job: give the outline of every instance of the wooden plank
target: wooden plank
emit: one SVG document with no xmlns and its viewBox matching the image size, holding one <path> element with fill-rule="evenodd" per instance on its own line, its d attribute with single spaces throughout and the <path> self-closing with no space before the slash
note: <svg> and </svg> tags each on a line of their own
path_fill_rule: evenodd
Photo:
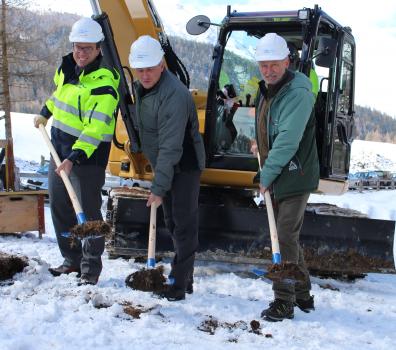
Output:
<svg viewBox="0 0 396 350">
<path fill-rule="evenodd" d="M 40 222 L 38 213 L 39 211 L 39 206 L 38 202 L 39 196 L 23 195 L 15 193 L 7 196 L 0 196 L 0 233 L 11 233 L 40 230 Z"/>
<path fill-rule="evenodd" d="M 48 191 L 46 190 L 31 190 L 27 191 L 6 191 L 0 192 L 0 197 L 2 196 L 6 197 L 11 196 L 17 196 L 34 195 L 32 196 L 41 195 L 48 195 Z"/>
</svg>

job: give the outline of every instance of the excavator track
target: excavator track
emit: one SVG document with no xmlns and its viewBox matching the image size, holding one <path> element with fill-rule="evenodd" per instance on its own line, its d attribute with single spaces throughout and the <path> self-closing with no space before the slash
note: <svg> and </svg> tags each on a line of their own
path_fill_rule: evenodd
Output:
<svg viewBox="0 0 396 350">
<path fill-rule="evenodd" d="M 315 204 L 307 207 L 300 239 L 311 274 L 323 277 L 350 279 L 361 277 L 368 272 L 395 272 L 393 268 L 393 235 L 395 228 L 395 221 L 368 219 L 358 212 L 339 208 L 325 204 Z M 265 206 L 261 205 L 257 207 L 253 200 L 253 191 L 245 190 L 217 189 L 205 187 L 201 189 L 199 213 L 200 222 L 199 231 L 200 248 L 196 260 L 246 265 L 267 266 L 271 259 L 269 230 Z M 112 232 L 107 244 L 107 248 L 111 257 L 131 257 L 142 256 L 146 254 L 148 238 L 149 210 L 146 206 L 146 201 L 149 191 L 137 188 L 115 188 L 110 193 L 108 204 L 107 221 L 112 227 Z M 171 258 L 173 249 L 172 242 L 163 222 L 162 210 L 158 210 L 157 219 L 157 254 L 166 258 Z"/>
</svg>

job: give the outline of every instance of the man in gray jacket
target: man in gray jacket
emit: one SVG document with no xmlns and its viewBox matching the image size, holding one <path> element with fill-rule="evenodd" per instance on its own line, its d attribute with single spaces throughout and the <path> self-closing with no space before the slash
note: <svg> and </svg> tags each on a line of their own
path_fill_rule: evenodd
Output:
<svg viewBox="0 0 396 350">
<path fill-rule="evenodd" d="M 138 80 L 136 84 L 136 101 L 137 121 L 143 152 L 150 162 L 154 172 L 150 195 L 147 202 L 147 206 L 162 204 L 166 225 L 172 236 L 175 252 L 170 278 L 175 282 L 161 295 L 171 301 L 185 299 L 185 293 L 192 293 L 193 273 L 195 255 L 198 245 L 198 201 L 200 182 L 200 174 L 204 167 L 205 159 L 203 140 L 199 132 L 198 119 L 194 102 L 188 89 L 171 73 L 166 69 L 163 57 L 164 53 L 159 42 L 148 35 L 139 37 L 132 45 L 129 60 L 130 64 L 133 69 Z"/>
</svg>

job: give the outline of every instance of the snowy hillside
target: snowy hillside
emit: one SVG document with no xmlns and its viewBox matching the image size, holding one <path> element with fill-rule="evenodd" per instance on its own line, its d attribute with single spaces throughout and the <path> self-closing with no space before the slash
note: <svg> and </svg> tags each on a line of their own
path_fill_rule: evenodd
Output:
<svg viewBox="0 0 396 350">
<path fill-rule="evenodd" d="M 380 170 L 396 172 L 396 144 L 384 143 L 369 141 L 355 140 L 352 144 L 351 160 L 350 167 L 350 172 L 354 173 L 360 171 Z"/>
</svg>

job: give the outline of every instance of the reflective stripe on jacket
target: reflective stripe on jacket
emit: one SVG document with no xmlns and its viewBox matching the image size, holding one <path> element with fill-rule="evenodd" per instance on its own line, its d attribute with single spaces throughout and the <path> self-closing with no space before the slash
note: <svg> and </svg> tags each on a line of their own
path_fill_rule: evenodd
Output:
<svg viewBox="0 0 396 350">
<path fill-rule="evenodd" d="M 67 74 L 74 73 L 75 63 L 71 54 L 63 58 L 62 66 L 56 71 L 54 78 L 56 89 L 46 103 L 46 108 L 53 117 L 52 129 L 51 136 L 55 147 L 60 154 L 62 160 L 70 156 L 70 152 L 79 150 L 84 152 L 88 160 L 102 143 L 108 143 L 108 150 L 112 138 L 115 126 L 114 113 L 117 107 L 119 98 L 117 90 L 119 82 L 119 74 L 113 70 L 100 66 L 101 57 L 99 57 L 98 68 L 85 74 L 84 70 L 73 79 L 65 78 Z M 104 164 L 104 159 L 100 159 L 100 163 Z M 99 158 L 106 158 L 106 154 Z"/>
</svg>

